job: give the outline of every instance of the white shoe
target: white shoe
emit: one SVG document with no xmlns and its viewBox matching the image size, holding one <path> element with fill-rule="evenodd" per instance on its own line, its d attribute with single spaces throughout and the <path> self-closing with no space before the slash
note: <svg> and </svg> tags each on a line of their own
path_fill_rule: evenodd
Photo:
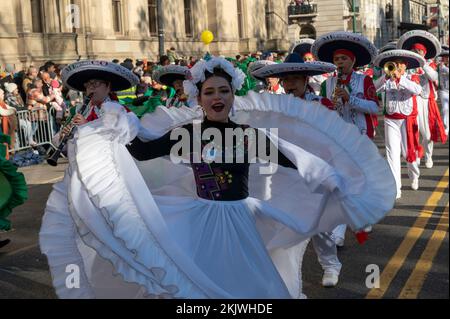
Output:
<svg viewBox="0 0 450 319">
<path fill-rule="evenodd" d="M 418 190 L 419 186 L 419 181 L 418 179 L 414 179 L 412 182 L 411 187 L 413 190 Z"/>
<path fill-rule="evenodd" d="M 334 241 L 336 245 L 336 246 L 341 247 L 345 246 L 344 245 L 344 238 L 338 237 L 337 236 L 334 240 Z"/>
<path fill-rule="evenodd" d="M 402 195 L 401 192 L 397 192 L 396 199 L 400 199 Z"/>
<path fill-rule="evenodd" d="M 325 287 L 335 287 L 337 284 L 339 279 L 339 275 L 334 272 L 329 272 L 325 271 L 322 280 L 322 286 Z"/>
<path fill-rule="evenodd" d="M 371 225 L 367 226 L 365 229 L 364 227 L 364 232 L 369 233 L 371 233 L 373 229 Z"/>
<path fill-rule="evenodd" d="M 427 168 L 431 168 L 433 167 L 433 163 L 432 158 L 428 158 L 425 163 L 425 167 Z"/>
</svg>

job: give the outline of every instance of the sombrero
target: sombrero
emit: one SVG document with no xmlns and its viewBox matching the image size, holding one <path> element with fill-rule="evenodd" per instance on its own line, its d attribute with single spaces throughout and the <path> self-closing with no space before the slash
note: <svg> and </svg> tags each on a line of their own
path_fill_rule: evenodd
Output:
<svg viewBox="0 0 450 319">
<path fill-rule="evenodd" d="M 258 70 L 266 66 L 276 64 L 278 63 L 272 61 L 266 60 L 259 60 L 250 63 L 247 70 L 250 75 L 257 80 L 262 81 L 266 80 L 264 79 L 266 78 L 255 76 L 253 73 Z"/>
<path fill-rule="evenodd" d="M 447 50 L 442 50 L 440 54 L 438 56 L 442 57 L 443 56 L 449 56 L 449 51 Z"/>
<path fill-rule="evenodd" d="M 165 85 L 173 87 L 173 83 L 177 80 L 181 80 L 184 81 L 190 72 L 188 67 L 177 65 L 168 65 L 160 68 L 153 72 L 153 79 L 158 82 Z"/>
<path fill-rule="evenodd" d="M 395 41 L 393 41 L 386 44 L 386 45 L 379 49 L 378 54 L 380 54 L 384 52 L 386 52 L 388 51 L 397 49 L 397 42 Z"/>
<path fill-rule="evenodd" d="M 444 51 L 449 51 L 449 46 L 444 44 L 441 44 L 441 50 Z"/>
<path fill-rule="evenodd" d="M 78 91 L 85 91 L 84 83 L 85 83 L 93 79 L 103 80 L 111 83 L 111 91 L 122 91 L 138 84 L 139 80 L 137 76 L 132 73 L 131 71 L 124 67 L 109 61 L 93 60 L 89 60 L 83 61 L 76 62 L 65 67 L 62 71 L 62 80 L 65 86 Z"/>
<path fill-rule="evenodd" d="M 397 50 L 392 50 L 382 53 L 375 58 L 374 63 L 377 67 L 383 68 L 386 62 L 393 61 L 400 59 L 406 62 L 407 66 L 407 69 L 412 69 L 422 67 L 425 63 L 425 59 L 418 54 L 411 51 L 406 50 L 402 50 L 396 49 Z"/>
<path fill-rule="evenodd" d="M 306 53 L 310 53 L 311 52 L 311 48 L 313 44 L 315 41 L 314 39 L 306 38 L 294 42 L 289 50 L 290 53 L 296 53 L 300 55 L 302 58 Z"/>
<path fill-rule="evenodd" d="M 283 63 L 275 64 L 268 65 L 255 71 L 253 74 L 253 76 L 261 78 L 274 77 L 280 78 L 292 74 L 301 74 L 307 76 L 311 76 L 318 75 L 335 71 L 336 67 L 332 64 L 324 62 L 311 62 L 305 63 L 303 59 L 296 53 L 292 53 L 288 55 Z"/>
<path fill-rule="evenodd" d="M 426 31 L 422 30 L 413 30 L 406 33 L 401 36 L 397 43 L 397 48 L 405 50 L 411 50 L 412 46 L 417 43 L 421 44 L 425 47 L 427 51 L 425 55 L 425 59 L 431 59 L 435 57 L 441 50 L 441 46 L 439 40 L 432 34 Z"/>
<path fill-rule="evenodd" d="M 377 49 L 365 36 L 354 33 L 342 31 L 327 33 L 317 39 L 312 46 L 311 50 L 314 55 L 321 61 L 333 63 L 333 56 L 335 51 L 339 49 L 345 49 L 350 51 L 354 54 L 356 59 L 354 67 L 361 67 L 370 64 L 376 55 L 377 53 Z"/>
</svg>

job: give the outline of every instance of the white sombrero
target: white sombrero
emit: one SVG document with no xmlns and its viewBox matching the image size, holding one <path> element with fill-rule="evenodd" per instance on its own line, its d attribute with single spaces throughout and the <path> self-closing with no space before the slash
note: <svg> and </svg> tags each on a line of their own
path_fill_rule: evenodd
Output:
<svg viewBox="0 0 450 319">
<path fill-rule="evenodd" d="M 275 62 L 267 60 L 259 60 L 257 61 L 251 62 L 248 67 L 248 74 L 249 74 L 254 78 L 261 81 L 263 81 L 266 79 L 258 77 L 253 74 L 256 71 L 266 66 L 276 64 Z"/>
<path fill-rule="evenodd" d="M 441 46 L 439 40 L 432 34 L 426 31 L 422 30 L 412 30 L 402 35 L 398 41 L 397 46 L 398 49 L 411 50 L 411 48 L 414 44 L 419 43 L 426 47 L 427 53 L 426 51 L 425 59 L 431 59 L 435 57 L 439 54 L 441 50 Z"/>
<path fill-rule="evenodd" d="M 127 89 L 140 83 L 138 77 L 126 68 L 112 62 L 97 60 L 88 60 L 86 61 L 82 61 L 76 62 L 67 66 L 62 70 L 61 77 L 65 86 L 78 91 L 85 91 L 84 84 L 92 79 L 103 80 L 111 84 L 111 91 L 119 91 Z"/>
<path fill-rule="evenodd" d="M 447 50 L 442 50 L 440 54 L 438 55 L 442 57 L 443 56 L 449 56 L 449 51 Z"/>
<path fill-rule="evenodd" d="M 313 44 L 315 41 L 314 39 L 306 38 L 305 39 L 301 39 L 299 40 L 294 42 L 289 50 L 290 53 L 296 53 L 300 55 L 302 58 L 306 53 L 310 53 L 311 52 L 311 48 Z"/>
<path fill-rule="evenodd" d="M 301 74 L 307 76 L 311 76 L 323 74 L 332 72 L 336 69 L 335 65 L 329 63 L 323 62 L 317 62 L 319 61 L 305 63 L 303 59 L 296 53 L 292 53 L 288 55 L 283 63 L 275 64 L 268 65 L 252 73 L 255 77 L 263 78 L 274 77 L 279 78 L 284 77 L 291 74 Z"/>
<path fill-rule="evenodd" d="M 377 54 L 377 49 L 365 36 L 349 32 L 339 31 L 325 34 L 317 39 L 312 46 L 311 50 L 314 55 L 321 61 L 333 63 L 333 56 L 335 51 L 339 49 L 345 49 L 350 51 L 354 54 L 356 59 L 354 67 L 361 67 L 370 64 Z"/>
<path fill-rule="evenodd" d="M 374 65 L 378 67 L 383 68 L 386 62 L 392 61 L 399 60 L 399 59 L 405 61 L 407 65 L 407 69 L 412 69 L 422 67 L 425 63 L 425 59 L 418 54 L 407 50 L 403 50 L 395 49 L 397 50 L 392 50 L 382 53 L 376 57 L 374 61 Z"/>
<path fill-rule="evenodd" d="M 391 41 L 393 42 L 390 42 L 385 45 L 381 48 L 379 49 L 378 54 L 380 54 L 384 52 L 386 52 L 388 51 L 397 49 L 397 42 L 395 41 Z"/>
<path fill-rule="evenodd" d="M 188 67 L 177 65 L 170 65 L 164 66 L 159 68 L 153 72 L 153 79 L 158 82 L 168 86 L 173 86 L 173 82 L 177 80 L 186 80 L 190 73 L 190 71 Z"/>
</svg>

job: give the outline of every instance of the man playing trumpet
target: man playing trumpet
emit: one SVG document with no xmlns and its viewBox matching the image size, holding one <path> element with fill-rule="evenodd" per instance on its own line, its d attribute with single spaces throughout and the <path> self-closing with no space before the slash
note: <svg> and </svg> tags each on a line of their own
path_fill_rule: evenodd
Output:
<svg viewBox="0 0 450 319">
<path fill-rule="evenodd" d="M 425 61 L 421 56 L 410 51 L 402 50 L 392 50 L 383 53 L 377 56 L 374 63 L 378 67 L 383 68 L 386 74 L 374 83 L 378 90 L 384 94 L 385 135 L 386 157 L 396 182 L 397 188 L 397 198 L 401 198 L 401 155 L 406 159 L 407 163 L 409 177 L 412 181 L 411 186 L 413 190 L 417 190 L 419 186 L 419 178 L 420 174 L 419 165 L 420 158 L 423 154 L 423 150 L 419 142 L 418 134 L 419 134 L 417 119 L 418 112 L 417 107 L 417 97 L 422 91 L 418 75 L 407 75 L 406 70 L 420 67 L 424 65 Z"/>
<path fill-rule="evenodd" d="M 421 143 L 424 149 L 425 163 L 426 168 L 433 168 L 432 156 L 434 143 L 440 141 L 444 144 L 447 138 L 438 107 L 436 101 L 437 94 L 435 90 L 434 83 L 438 81 L 438 76 L 437 67 L 433 60 L 441 51 L 441 47 L 438 39 L 430 33 L 423 30 L 413 30 L 406 33 L 398 40 L 397 49 L 409 50 L 422 56 L 426 61 L 423 67 L 411 70 L 411 72 L 419 77 L 422 88 L 421 94 L 417 97 L 418 119 L 419 128 L 422 139 Z"/>
</svg>

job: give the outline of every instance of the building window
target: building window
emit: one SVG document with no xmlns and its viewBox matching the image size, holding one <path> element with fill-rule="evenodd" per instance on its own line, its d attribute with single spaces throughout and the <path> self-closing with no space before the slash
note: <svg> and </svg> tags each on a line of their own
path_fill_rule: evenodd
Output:
<svg viewBox="0 0 450 319">
<path fill-rule="evenodd" d="M 193 36 L 192 27 L 192 15 L 191 0 L 184 0 L 184 8 L 185 28 L 185 33 L 187 37 L 191 37 Z"/>
<path fill-rule="evenodd" d="M 270 38 L 270 7 L 269 0 L 266 0 L 265 3 L 265 25 L 267 34 L 267 38 Z"/>
<path fill-rule="evenodd" d="M 240 39 L 244 37 L 243 32 L 243 19 L 242 6 L 242 2 L 241 0 L 237 0 L 237 9 L 238 27 L 239 37 Z"/>
<path fill-rule="evenodd" d="M 148 9 L 149 23 L 149 27 L 150 35 L 153 36 L 157 36 L 157 5 L 156 0 L 148 0 Z"/>
<path fill-rule="evenodd" d="M 121 1 L 119 0 L 112 0 L 112 4 L 113 22 L 113 26 L 114 32 L 119 33 L 120 33 L 122 29 L 121 26 L 122 22 L 121 9 Z"/>
<path fill-rule="evenodd" d="M 31 0 L 31 4 L 32 22 L 32 32 L 37 33 L 41 33 L 43 32 L 42 19 L 41 1 L 39 0 Z"/>
</svg>

